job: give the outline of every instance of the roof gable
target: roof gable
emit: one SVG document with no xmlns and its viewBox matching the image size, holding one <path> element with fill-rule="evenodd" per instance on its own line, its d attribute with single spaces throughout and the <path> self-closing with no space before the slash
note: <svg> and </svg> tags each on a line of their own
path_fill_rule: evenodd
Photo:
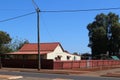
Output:
<svg viewBox="0 0 120 80">
<path fill-rule="evenodd" d="M 54 42 L 54 43 L 40 43 L 40 51 L 54 51 L 56 47 L 59 45 L 61 46 L 59 42 Z M 26 51 L 37 51 L 38 50 L 38 44 L 37 43 L 29 43 L 29 44 L 24 44 L 24 46 L 18 51 L 23 52 L 23 51 L 26 52 Z M 61 47 L 62 48 L 62 47 Z"/>
</svg>

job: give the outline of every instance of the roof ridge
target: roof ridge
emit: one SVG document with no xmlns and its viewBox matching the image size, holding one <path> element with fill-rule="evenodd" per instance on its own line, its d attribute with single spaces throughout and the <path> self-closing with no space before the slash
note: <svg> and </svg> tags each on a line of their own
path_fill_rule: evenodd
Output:
<svg viewBox="0 0 120 80">
<path fill-rule="evenodd" d="M 56 44 L 56 43 L 60 44 L 60 42 L 42 42 L 44 43 L 39 43 L 41 44 Z M 25 43 L 28 44 L 38 44 L 38 43 Z"/>
</svg>

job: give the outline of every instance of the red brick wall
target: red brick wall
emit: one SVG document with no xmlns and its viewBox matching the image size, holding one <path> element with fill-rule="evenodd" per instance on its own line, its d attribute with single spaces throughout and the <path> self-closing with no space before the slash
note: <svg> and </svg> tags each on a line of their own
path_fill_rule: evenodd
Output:
<svg viewBox="0 0 120 80">
<path fill-rule="evenodd" d="M 84 60 L 80 60 L 82 61 L 54 61 L 53 68 L 54 69 L 68 69 L 79 68 L 83 68 L 92 67 L 90 68 L 94 67 L 107 66 L 109 66 L 120 65 L 120 60 L 88 60 L 90 61 Z"/>
</svg>

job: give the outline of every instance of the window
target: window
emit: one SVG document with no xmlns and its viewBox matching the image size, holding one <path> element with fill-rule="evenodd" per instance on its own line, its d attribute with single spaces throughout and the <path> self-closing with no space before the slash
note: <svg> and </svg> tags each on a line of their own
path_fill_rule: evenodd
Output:
<svg viewBox="0 0 120 80">
<path fill-rule="evenodd" d="M 67 56 L 67 60 L 70 60 L 70 57 L 72 56 Z"/>
<path fill-rule="evenodd" d="M 62 55 L 61 57 L 59 54 L 56 58 L 55 56 L 55 60 L 61 60 Z"/>
</svg>

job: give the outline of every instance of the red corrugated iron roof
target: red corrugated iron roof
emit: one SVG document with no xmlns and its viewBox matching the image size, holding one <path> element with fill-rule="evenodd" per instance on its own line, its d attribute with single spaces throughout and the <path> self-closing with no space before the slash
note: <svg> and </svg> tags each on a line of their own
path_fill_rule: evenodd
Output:
<svg viewBox="0 0 120 80">
<path fill-rule="evenodd" d="M 52 43 L 40 43 L 40 51 L 54 51 L 57 46 L 60 45 L 61 46 L 59 42 L 56 42 Z M 38 49 L 38 44 L 36 43 L 28 43 L 30 44 L 25 44 L 19 51 L 19 52 L 23 52 L 23 51 L 25 52 L 28 51 L 26 52 L 31 51 L 35 51 L 35 53 Z"/>
<path fill-rule="evenodd" d="M 36 43 L 27 43 L 29 44 L 24 44 L 22 48 L 18 51 L 17 52 L 7 53 L 10 54 L 38 54 L 38 44 Z M 63 51 L 64 51 L 64 50 L 59 42 L 54 42 L 52 43 L 40 43 L 40 54 L 46 54 L 54 51 L 57 46 L 59 45 Z"/>
</svg>

